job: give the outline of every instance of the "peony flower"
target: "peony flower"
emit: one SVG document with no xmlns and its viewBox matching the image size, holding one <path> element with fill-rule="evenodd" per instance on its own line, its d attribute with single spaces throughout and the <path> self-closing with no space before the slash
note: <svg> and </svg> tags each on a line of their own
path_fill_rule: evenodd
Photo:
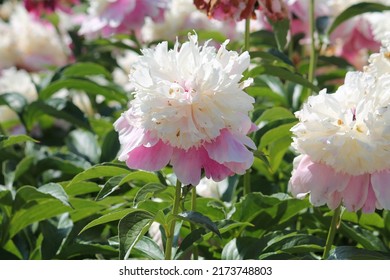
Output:
<svg viewBox="0 0 390 280">
<path fill-rule="evenodd" d="M 163 18 L 163 11 L 167 8 L 168 0 L 90 0 L 90 6 L 88 10 L 88 16 L 82 24 L 79 33 L 91 37 L 96 37 L 99 33 L 104 37 L 108 37 L 114 34 L 120 33 L 124 33 L 128 34 L 135 30 L 137 33 L 144 23 L 146 17 L 150 17 L 155 21 L 161 21 Z"/>
<path fill-rule="evenodd" d="M 6 93 L 16 93 L 20 94 L 24 96 L 28 102 L 32 102 L 38 98 L 36 88 L 29 74 L 24 70 L 18 70 L 15 68 L 10 68 L 4 70 L 0 72 L 0 95 Z M 6 121 L 18 119 L 16 113 L 9 108 L 5 106 L 0 106 L 0 122 L 6 122 Z"/>
<path fill-rule="evenodd" d="M 8 68 L 14 66 L 16 63 L 17 58 L 17 54 L 15 49 L 16 47 L 16 43 L 14 39 L 12 30 L 8 24 L 4 23 L 0 20 L 0 39 L 1 37 L 0 44 L 0 70 Z"/>
<path fill-rule="evenodd" d="M 200 182 L 202 168 L 207 176 L 218 182 L 235 173 L 242 174 L 250 167 L 253 161 L 253 155 L 246 147 L 256 148 L 251 139 L 246 135 L 254 129 L 247 113 L 253 108 L 254 99 L 242 90 L 250 84 L 250 80 L 240 82 L 243 72 L 249 65 L 249 56 L 247 51 L 240 55 L 236 52 L 226 50 L 227 41 L 217 50 L 206 43 L 203 47 L 198 46 L 196 35 L 192 35 L 181 47 L 176 43 L 173 50 L 167 50 L 168 42 L 159 43 L 155 49 L 144 49 L 143 54 L 133 66 L 130 76 L 130 81 L 135 89 L 134 98 L 130 103 L 130 108 L 113 124 L 118 132 L 121 145 L 119 160 L 126 161 L 129 168 L 156 171 L 170 163 L 178 179 L 184 184 L 196 185 Z"/>
<path fill-rule="evenodd" d="M 229 183 L 227 178 L 219 182 L 217 182 L 211 179 L 205 177 L 201 179 L 199 183 L 196 187 L 196 194 L 202 197 L 221 199 L 223 195 L 228 188 Z"/>
<path fill-rule="evenodd" d="M 371 55 L 370 64 L 364 72 L 352 72 L 347 74 L 344 84 L 333 94 L 327 94 L 323 89 L 318 96 L 309 97 L 308 101 L 296 115 L 300 122 L 291 129 L 294 135 L 293 140 L 293 146 L 301 155 L 296 158 L 289 186 L 290 190 L 294 196 L 301 197 L 309 193 L 312 204 L 316 206 L 327 204 L 332 210 L 342 203 L 350 211 L 356 211 L 361 209 L 365 212 L 372 212 L 377 208 L 390 209 L 390 139 L 390 67 L 389 44 L 382 49 L 380 54 Z"/>
<path fill-rule="evenodd" d="M 12 44 L 15 46 L 14 52 L 16 53 L 17 57 L 14 65 L 32 71 L 37 71 L 45 69 L 49 66 L 62 66 L 66 64 L 68 60 L 68 53 L 69 49 L 63 44 L 62 40 L 52 25 L 47 23 L 43 23 L 32 18 L 23 7 L 18 7 L 12 15 L 10 19 L 10 26 L 13 42 Z"/>
<path fill-rule="evenodd" d="M 46 13 L 52 13 L 56 11 L 56 10 L 60 10 L 67 13 L 71 13 L 71 9 L 72 5 L 80 4 L 80 0 L 24 0 L 24 5 L 28 12 L 33 14 L 38 17 Z"/>
<path fill-rule="evenodd" d="M 254 9 L 256 0 L 246 0 L 242 1 L 238 0 L 194 0 L 195 6 L 200 10 L 205 11 L 208 16 L 215 19 L 222 21 L 226 21 L 231 20 L 239 21 L 254 16 Z"/>
<path fill-rule="evenodd" d="M 267 18 L 273 21 L 277 21 L 289 18 L 287 6 L 284 0 L 259 0 L 260 8 L 263 12 Z"/>
<path fill-rule="evenodd" d="M 357 68 L 361 68 L 367 60 L 369 51 L 373 51 L 378 49 L 380 45 L 379 41 L 375 38 L 373 30 L 374 26 L 370 18 L 373 14 L 363 14 L 352 18 L 344 22 L 335 29 L 331 34 L 329 40 L 329 44 L 334 55 L 342 57 Z M 291 30 L 293 34 L 302 32 L 309 35 L 309 12 L 309 0 L 288 0 L 288 8 L 291 14 Z M 329 19 L 329 24 L 342 12 L 349 7 L 360 2 L 369 2 L 371 1 L 353 0 L 326 0 L 322 1 L 315 1 L 315 18 L 326 17 Z M 389 0 L 382 0 L 379 2 L 384 2 Z"/>
</svg>

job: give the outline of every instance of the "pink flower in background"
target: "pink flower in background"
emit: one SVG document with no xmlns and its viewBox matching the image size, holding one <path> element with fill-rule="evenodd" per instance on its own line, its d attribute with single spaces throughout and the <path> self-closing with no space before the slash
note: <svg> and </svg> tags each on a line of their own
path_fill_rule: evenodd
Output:
<svg viewBox="0 0 390 280">
<path fill-rule="evenodd" d="M 94 37 L 100 34 L 104 37 L 108 37 L 115 34 L 122 33 L 129 34 L 134 31 L 138 32 L 143 25 L 146 17 L 150 17 L 155 21 L 161 21 L 164 17 L 164 12 L 168 5 L 168 0 L 90 0 L 90 6 L 88 9 L 88 16 L 82 24 L 79 33 L 90 37 Z"/>
<path fill-rule="evenodd" d="M 327 204 L 332 210 L 342 203 L 349 211 L 373 212 L 377 208 L 390 209 L 390 73 L 390 41 L 387 41 L 379 54 L 372 55 L 370 65 L 365 68 L 365 72 L 352 72 L 347 74 L 345 82 L 334 94 L 327 94 L 323 90 L 319 95 L 310 97 L 302 110 L 296 113 L 299 123 L 292 128 L 293 136 L 293 146 L 301 155 L 296 158 L 289 186 L 291 192 L 294 196 L 302 197 L 310 193 L 310 202 L 316 206 Z"/>
<path fill-rule="evenodd" d="M 193 34 L 180 48 L 177 42 L 173 50 L 168 50 L 168 43 L 164 42 L 157 45 L 155 49 L 144 49 L 143 54 L 133 66 L 130 76 L 130 81 L 135 89 L 134 98 L 130 103 L 130 108 L 113 124 L 119 133 L 119 139 L 122 147 L 118 160 L 125 161 L 130 168 L 154 171 L 159 170 L 170 163 L 178 179 L 184 184 L 198 185 L 203 168 L 206 177 L 219 181 L 235 173 L 242 174 L 253 164 L 253 154 L 246 147 L 256 148 L 252 140 L 246 135 L 255 129 L 247 113 L 253 108 L 254 99 L 242 90 L 250 84 L 251 80 L 240 81 L 244 70 L 248 68 L 250 59 L 247 51 L 240 55 L 233 51 L 227 51 L 225 42 L 218 50 L 206 44 L 198 47 L 197 36 Z"/>
<path fill-rule="evenodd" d="M 200 10 L 205 11 L 208 16 L 215 19 L 223 21 L 227 21 L 231 20 L 238 21 L 254 16 L 254 7 L 257 0 L 194 0 L 195 6 Z"/>
<path fill-rule="evenodd" d="M 367 59 L 369 52 L 377 50 L 381 43 L 375 39 L 373 32 L 373 25 L 370 18 L 373 14 L 363 14 L 352 18 L 346 21 L 336 28 L 331 34 L 329 40 L 330 50 L 333 50 L 333 55 L 342 57 L 357 68 L 360 69 Z M 309 37 L 309 12 L 309 0 L 291 0 L 287 2 L 290 13 L 291 23 L 291 34 L 304 33 Z M 352 5 L 365 1 L 359 0 L 351 0 L 347 1 L 337 0 L 326 0 L 322 1 L 315 1 L 315 18 L 327 17 L 329 21 L 329 26 L 335 18 L 346 9 Z M 383 0 L 378 2 L 385 2 Z"/>
<path fill-rule="evenodd" d="M 71 13 L 71 9 L 73 5 L 79 4 L 81 2 L 78 0 L 24 0 L 24 5 L 28 12 L 33 14 L 39 17 L 43 14 L 47 13 L 51 13 L 57 10 L 60 10 L 69 13 Z"/>
<path fill-rule="evenodd" d="M 289 17 L 288 9 L 286 4 L 284 0 L 259 0 L 260 8 L 260 9 L 264 14 L 267 18 L 273 21 L 277 21 L 281 20 L 286 19 Z"/>
<path fill-rule="evenodd" d="M 17 6 L 11 15 L 8 23 L 4 23 L 0 22 L 0 33 L 1 37 L 0 44 L 0 69 L 3 69 L 14 66 L 25 69 L 29 71 L 38 71 L 46 69 L 49 66 L 64 66 L 69 60 L 69 55 L 70 51 L 67 45 L 64 44 L 64 39 L 49 22 L 42 22 L 27 12 L 23 6 Z"/>
</svg>

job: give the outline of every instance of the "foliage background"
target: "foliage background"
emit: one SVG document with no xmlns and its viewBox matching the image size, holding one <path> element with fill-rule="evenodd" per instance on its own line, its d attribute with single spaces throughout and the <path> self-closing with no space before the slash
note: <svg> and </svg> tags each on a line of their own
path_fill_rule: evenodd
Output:
<svg viewBox="0 0 390 280">
<path fill-rule="evenodd" d="M 112 72 L 117 65 L 114 54 L 126 51 L 140 52 L 133 44 L 140 45 L 135 36 L 121 35 L 108 39 L 86 40 L 70 29 L 75 60 L 68 65 L 42 73 L 41 83 L 36 84 L 40 99 L 30 103 L 19 92 L 8 92 L 0 95 L 0 105 L 10 107 L 20 118 L 11 122 L 1 122 L 0 151 L 0 259 L 116 259 L 121 258 L 164 259 L 164 252 L 158 240 L 166 241 L 162 228 L 168 226 L 174 193 L 174 177 L 169 167 L 154 173 L 129 169 L 115 158 L 119 150 L 118 135 L 113 129 L 113 123 L 127 107 L 131 94 L 113 80 Z M 195 246 L 201 258 L 210 259 L 320 259 L 333 213 L 326 207 L 312 207 L 307 198 L 300 200 L 291 197 L 287 189 L 295 154 L 290 150 L 291 136 L 290 129 L 297 121 L 293 113 L 298 110 L 308 95 L 326 87 L 331 93 L 340 85 L 347 71 L 353 70 L 353 66 L 340 57 L 318 55 L 315 83 L 307 79 L 309 57 L 304 47 L 298 43 L 300 34 L 285 42 L 287 26 L 274 26 L 275 32 L 261 30 L 250 34 L 251 57 L 253 66 L 246 75 L 254 78 L 254 84 L 246 91 L 257 100 L 251 118 L 261 128 L 252 136 L 257 146 L 255 162 L 247 175 L 229 177 L 227 190 L 218 198 L 196 197 L 196 213 L 191 212 L 191 189 L 186 189 L 176 233 L 175 259 L 189 259 Z M 352 213 L 344 211 L 329 259 L 390 259 L 390 216 L 387 210 L 377 210 L 374 214 Z M 87 114 L 75 105 L 71 95 L 66 98 L 54 97 L 57 91 L 64 88 L 74 90 L 72 94 L 85 93 L 91 105 L 91 113 Z M 226 39 L 224 35 L 214 31 L 197 31 L 200 39 L 214 38 L 219 43 Z M 375 8 L 386 9 L 367 5 L 343 14 L 345 19 Z M 228 44 L 231 49 L 242 51 L 243 39 Z M 11 133 L 14 126 L 23 126 L 26 133 L 17 135 Z M 149 228 L 154 220 L 162 225 L 153 233 Z M 250 192 L 244 191 L 244 185 L 250 185 Z M 178 38 L 185 38 L 186 30 Z"/>
</svg>

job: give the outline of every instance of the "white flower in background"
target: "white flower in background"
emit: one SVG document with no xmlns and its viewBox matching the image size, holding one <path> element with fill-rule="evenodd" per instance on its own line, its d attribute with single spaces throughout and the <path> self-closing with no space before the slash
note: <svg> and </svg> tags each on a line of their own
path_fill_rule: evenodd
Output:
<svg viewBox="0 0 390 280">
<path fill-rule="evenodd" d="M 299 119 L 299 123 L 292 128 L 293 135 L 293 146 L 301 155 L 296 158 L 289 188 L 293 195 L 300 197 L 310 193 L 310 201 L 316 206 L 326 204 L 333 209 L 342 203 L 350 211 L 356 211 L 361 209 L 365 212 L 372 212 L 377 208 L 390 209 L 390 78 L 389 65 L 390 61 L 389 46 L 386 40 L 380 53 L 371 56 L 369 65 L 364 72 L 351 72 L 347 74 L 344 84 L 333 94 L 327 94 L 324 90 L 317 96 L 310 97 L 302 109 L 295 114 Z"/>
<path fill-rule="evenodd" d="M 0 20 L 0 70 L 8 68 L 14 66 L 16 63 L 17 57 L 16 48 L 16 44 L 14 36 L 12 30 L 9 25 L 5 23 Z"/>
<path fill-rule="evenodd" d="M 16 46 L 16 50 L 18 57 L 17 62 L 17 66 L 28 70 L 35 71 L 44 69 L 48 66 L 60 66 L 66 64 L 68 59 L 68 50 L 51 24 L 37 21 L 33 19 L 23 7 L 18 7 L 11 16 L 10 21 L 10 25 Z"/>
<path fill-rule="evenodd" d="M 28 102 L 32 102 L 38 98 L 36 88 L 32 80 L 30 75 L 24 70 L 18 70 L 15 68 L 9 68 L 0 72 L 0 94 L 9 93 L 18 93 L 24 96 Z M 0 106 L 0 122 L 7 121 L 13 119 L 17 119 L 16 113 L 9 108 L 5 106 Z"/>
<path fill-rule="evenodd" d="M 196 193 L 200 196 L 209 198 L 213 198 L 220 199 L 227 189 L 228 187 L 228 177 L 223 180 L 219 182 L 217 182 L 213 180 L 206 177 L 205 177 L 201 179 L 199 183 L 196 187 Z"/>
<path fill-rule="evenodd" d="M 122 33 L 128 34 L 134 31 L 139 31 L 146 19 L 148 17 L 155 21 L 161 21 L 164 15 L 164 11 L 167 7 L 168 0 L 89 0 L 90 5 L 88 9 L 88 15 L 81 27 L 79 33 L 88 37 L 93 38 L 100 34 L 104 37 L 108 37 L 115 34 Z"/>
<path fill-rule="evenodd" d="M 132 66 L 138 59 L 139 55 L 136 53 L 132 51 L 127 51 L 117 57 L 117 62 L 120 67 L 113 70 L 113 78 L 114 82 L 122 86 L 125 90 L 130 92 L 134 90 L 134 88 L 131 84 L 129 80 L 129 74 Z"/>
</svg>

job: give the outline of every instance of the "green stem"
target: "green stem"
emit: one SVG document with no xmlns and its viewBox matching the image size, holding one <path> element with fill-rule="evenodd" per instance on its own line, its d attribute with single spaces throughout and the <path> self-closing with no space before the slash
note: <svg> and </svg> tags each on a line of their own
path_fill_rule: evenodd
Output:
<svg viewBox="0 0 390 280">
<path fill-rule="evenodd" d="M 310 49 L 310 57 L 308 73 L 308 81 L 313 84 L 315 74 L 315 70 L 317 61 L 317 52 L 316 48 L 315 31 L 315 5 L 314 0 L 310 0 L 309 5 L 309 18 L 310 36 L 311 40 Z M 312 94 L 312 90 L 309 88 L 307 88 L 307 92 L 305 96 L 304 97 L 305 99 Z"/>
<path fill-rule="evenodd" d="M 165 252 L 165 260 L 171 260 L 172 258 L 172 251 L 174 235 L 175 228 L 176 222 L 176 217 L 178 213 L 181 197 L 181 182 L 177 179 L 175 195 L 174 199 L 174 203 L 172 211 L 172 219 L 170 223 L 169 233 L 168 231 L 167 234 L 167 238 Z"/>
<path fill-rule="evenodd" d="M 250 18 L 247 18 L 245 21 L 245 36 L 244 47 L 244 51 L 249 51 L 250 43 Z"/>
<path fill-rule="evenodd" d="M 250 173 L 250 169 L 248 169 L 244 175 L 243 179 L 244 191 L 244 196 L 250 193 L 251 191 Z"/>
<path fill-rule="evenodd" d="M 328 258 L 329 254 L 330 251 L 333 244 L 334 239 L 336 231 L 337 231 L 339 223 L 341 219 L 341 205 L 334 210 L 334 212 L 328 234 L 325 247 L 322 258 L 323 260 Z"/>
<path fill-rule="evenodd" d="M 196 200 L 197 196 L 196 192 L 196 188 L 197 187 L 193 186 L 191 196 L 191 211 L 196 211 Z M 199 253 L 198 251 L 198 247 L 195 245 L 194 244 L 193 251 L 193 260 L 198 260 Z M 197 226 L 192 223 L 190 225 L 192 231 L 196 230 Z"/>
</svg>

